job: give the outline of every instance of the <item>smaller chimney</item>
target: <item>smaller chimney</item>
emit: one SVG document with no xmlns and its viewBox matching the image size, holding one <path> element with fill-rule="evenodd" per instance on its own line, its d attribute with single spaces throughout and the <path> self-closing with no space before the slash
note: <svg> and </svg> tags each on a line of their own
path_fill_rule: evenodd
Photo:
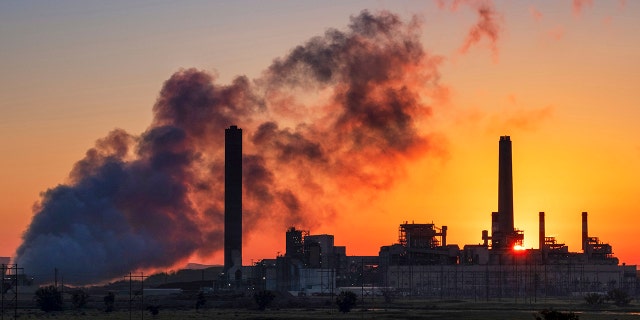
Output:
<svg viewBox="0 0 640 320">
<path fill-rule="evenodd" d="M 539 212 L 539 248 L 541 251 L 545 250 L 545 213 L 543 212 Z"/>
<path fill-rule="evenodd" d="M 582 248 L 583 252 L 586 252 L 587 245 L 588 239 L 588 223 L 587 212 L 582 212 Z"/>
<path fill-rule="evenodd" d="M 499 249 L 502 244 L 500 241 L 501 237 L 499 216 L 499 212 L 492 212 L 491 236 L 492 244 L 492 249 Z"/>
<path fill-rule="evenodd" d="M 442 226 L 442 232 L 441 230 L 442 236 L 442 246 L 445 247 L 447 246 L 446 235 L 447 237 L 447 226 Z"/>
<path fill-rule="evenodd" d="M 488 246 L 488 242 L 489 238 L 488 234 L 488 230 L 482 230 L 482 236 L 483 244 L 485 247 Z"/>
</svg>

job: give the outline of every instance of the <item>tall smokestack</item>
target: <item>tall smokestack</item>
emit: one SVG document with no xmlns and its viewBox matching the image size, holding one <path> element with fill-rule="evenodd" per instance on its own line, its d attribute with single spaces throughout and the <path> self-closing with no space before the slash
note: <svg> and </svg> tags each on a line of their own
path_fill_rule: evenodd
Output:
<svg viewBox="0 0 640 320">
<path fill-rule="evenodd" d="M 509 136 L 501 136 L 499 143 L 499 167 L 498 206 L 499 230 L 502 236 L 502 246 L 510 246 L 508 242 L 508 236 L 512 234 L 514 229 L 513 208 L 513 193 L 512 170 L 512 146 Z"/>
<path fill-rule="evenodd" d="M 539 212 L 539 248 L 542 252 L 545 248 L 545 213 L 543 212 Z"/>
<path fill-rule="evenodd" d="M 588 223 L 587 212 L 582 212 L 582 248 L 583 252 L 586 251 L 586 246 L 588 239 Z"/>
<path fill-rule="evenodd" d="M 242 130 L 236 126 L 232 126 L 225 130 L 225 218 L 224 245 L 224 271 L 230 279 L 240 280 L 241 276 L 242 256 Z"/>
</svg>

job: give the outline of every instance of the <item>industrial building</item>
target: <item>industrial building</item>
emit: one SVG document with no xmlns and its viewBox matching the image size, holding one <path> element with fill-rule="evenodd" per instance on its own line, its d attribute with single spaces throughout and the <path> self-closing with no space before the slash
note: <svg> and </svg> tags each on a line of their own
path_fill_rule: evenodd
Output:
<svg viewBox="0 0 640 320">
<path fill-rule="evenodd" d="M 509 136 L 501 136 L 499 143 L 498 211 L 491 214 L 491 235 L 487 229 L 482 231 L 482 245 L 466 245 L 460 250 L 455 246 L 446 244 L 446 226 L 439 233 L 434 225 L 425 225 L 419 228 L 415 225 L 401 225 L 401 237 L 396 245 L 382 247 L 380 253 L 380 273 L 384 275 L 381 285 L 392 287 L 404 292 L 417 295 L 475 297 L 487 298 L 494 297 L 533 297 L 551 295 L 563 295 L 579 292 L 602 292 L 615 288 L 622 288 L 635 292 L 638 283 L 636 266 L 619 266 L 617 258 L 613 257 L 611 246 L 588 234 L 587 212 L 582 212 L 582 252 L 570 252 L 567 246 L 545 235 L 545 212 L 539 212 L 539 248 L 523 250 L 522 244 L 524 233 L 514 227 L 513 207 L 512 144 Z M 415 239 L 410 242 L 403 239 Z M 423 227 L 429 232 L 422 232 Z"/>
<path fill-rule="evenodd" d="M 265 289 L 295 292 L 302 294 L 329 294 L 339 289 L 360 287 L 362 292 L 376 293 L 378 288 L 412 296 L 447 297 L 484 299 L 495 298 L 534 299 L 550 296 L 561 296 L 591 292 L 605 292 L 611 289 L 620 288 L 636 294 L 639 288 L 636 266 L 619 265 L 611 246 L 590 235 L 588 229 L 588 212 L 582 212 L 582 252 L 570 252 L 566 245 L 545 234 L 545 212 L 539 212 L 539 249 L 523 249 L 524 231 L 514 228 L 512 165 L 512 144 L 509 136 L 501 136 L 499 142 L 498 211 L 491 214 L 491 233 L 487 230 L 481 230 L 482 244 L 460 246 L 447 243 L 448 226 L 438 227 L 434 224 L 420 224 L 404 222 L 399 227 L 398 243 L 381 247 L 378 257 L 347 256 L 345 247 L 335 246 L 333 235 L 310 235 L 308 231 L 297 230 L 293 227 L 286 231 L 286 253 L 274 259 L 264 260 L 251 267 L 251 276 L 245 278 L 248 282 Z"/>
</svg>

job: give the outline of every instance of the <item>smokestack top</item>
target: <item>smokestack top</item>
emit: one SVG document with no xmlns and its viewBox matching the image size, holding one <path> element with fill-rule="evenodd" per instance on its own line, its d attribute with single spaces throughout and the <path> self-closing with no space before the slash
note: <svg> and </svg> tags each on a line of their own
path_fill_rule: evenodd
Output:
<svg viewBox="0 0 640 320">
<path fill-rule="evenodd" d="M 500 141 L 510 141 L 510 136 L 500 136 Z"/>
</svg>

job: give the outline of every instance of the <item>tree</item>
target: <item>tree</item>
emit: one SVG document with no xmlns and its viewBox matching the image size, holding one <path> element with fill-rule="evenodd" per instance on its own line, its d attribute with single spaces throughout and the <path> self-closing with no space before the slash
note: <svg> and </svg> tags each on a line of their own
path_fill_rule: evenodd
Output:
<svg viewBox="0 0 640 320">
<path fill-rule="evenodd" d="M 607 297 L 608 300 L 612 300 L 615 305 L 618 306 L 624 306 L 628 305 L 631 301 L 633 297 L 629 297 L 629 295 L 627 291 L 622 289 L 613 289 L 609 291 L 608 290 Z"/>
<path fill-rule="evenodd" d="M 103 299 L 104 300 L 105 308 L 105 312 L 110 312 L 114 311 L 115 307 L 115 295 L 113 292 L 109 292 Z"/>
<path fill-rule="evenodd" d="M 72 303 L 74 307 L 79 309 L 84 307 L 87 303 L 88 301 L 89 295 L 85 290 L 81 289 L 77 289 L 72 292 Z"/>
<path fill-rule="evenodd" d="M 35 300 L 36 304 L 40 307 L 40 309 L 46 312 L 55 311 L 59 311 L 63 309 L 62 293 L 58 289 L 56 286 L 50 285 L 51 286 L 39 287 L 35 292 Z"/>
<path fill-rule="evenodd" d="M 156 304 L 151 305 L 147 306 L 147 310 L 154 316 L 158 315 L 159 313 L 160 306 Z"/>
<path fill-rule="evenodd" d="M 274 300 L 275 296 L 271 291 L 267 290 L 261 290 L 263 291 L 256 292 L 254 295 L 254 299 L 258 305 L 259 310 L 265 310 L 268 305 Z"/>
<path fill-rule="evenodd" d="M 336 302 L 340 311 L 344 313 L 346 313 L 350 312 L 352 308 L 356 305 L 357 299 L 357 298 L 356 294 L 350 291 L 341 291 L 337 298 L 336 297 Z"/>
</svg>

